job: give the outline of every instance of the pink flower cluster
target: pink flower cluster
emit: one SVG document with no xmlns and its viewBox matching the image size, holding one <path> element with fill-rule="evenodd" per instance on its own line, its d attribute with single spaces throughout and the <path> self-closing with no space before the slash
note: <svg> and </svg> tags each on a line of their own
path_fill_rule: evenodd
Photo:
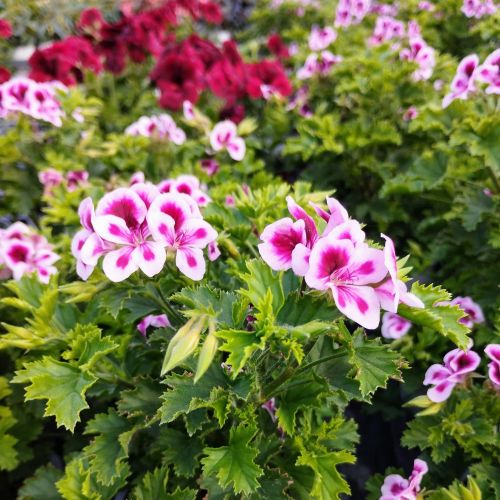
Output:
<svg viewBox="0 0 500 500">
<path fill-rule="evenodd" d="M 478 366 L 480 362 L 480 356 L 472 350 L 464 351 L 458 349 L 454 349 L 445 355 L 444 360 L 444 364 L 434 364 L 427 369 L 423 384 L 434 386 L 427 390 L 427 395 L 430 400 L 437 403 L 442 402 L 449 398 L 454 388 L 457 384 L 465 382 L 469 373 L 473 372 Z"/>
<path fill-rule="evenodd" d="M 397 474 L 392 474 L 386 477 L 381 488 L 381 495 L 380 500 L 416 500 L 420 491 L 420 487 L 423 477 L 428 471 L 428 467 L 425 461 L 418 459 L 414 460 L 413 470 L 408 480 Z"/>
<path fill-rule="evenodd" d="M 319 53 L 312 53 L 307 57 L 303 67 L 300 68 L 297 72 L 297 78 L 300 80 L 304 80 L 312 78 L 315 75 L 325 76 L 329 74 L 332 68 L 337 64 L 343 60 L 342 56 L 334 55 L 331 51 L 325 50 Z"/>
<path fill-rule="evenodd" d="M 48 283 L 51 275 L 55 274 L 57 270 L 53 265 L 60 257 L 52 251 L 52 247 L 44 237 L 38 234 L 32 229 L 21 222 L 16 222 L 6 229 L 0 230 L 0 274 L 4 279 L 12 277 L 16 280 L 27 274 L 35 273 L 41 283 Z"/>
<path fill-rule="evenodd" d="M 49 168 L 39 172 L 38 177 L 39 181 L 44 187 L 44 195 L 50 195 L 53 189 L 66 181 L 66 187 L 67 191 L 72 192 L 80 186 L 86 184 L 89 176 L 88 172 L 84 170 L 76 171 L 70 171 L 66 174 L 66 178 L 58 170 L 51 168 Z"/>
<path fill-rule="evenodd" d="M 476 82 L 488 84 L 485 90 L 486 94 L 500 94 L 500 49 L 495 49 L 485 60 L 482 65 L 479 65 L 479 59 L 476 54 L 472 54 L 464 58 L 459 64 L 455 75 L 450 85 L 451 91 L 443 98 L 442 107 L 445 108 L 451 104 L 455 99 L 465 100 L 473 93 L 477 91 Z"/>
<path fill-rule="evenodd" d="M 457 305 L 461 309 L 463 310 L 466 315 L 462 318 L 459 321 L 463 324 L 469 328 L 473 328 L 474 324 L 484 323 L 485 319 L 481 308 L 478 304 L 473 301 L 471 297 L 464 297 L 458 296 L 451 301 L 446 301 L 435 304 L 441 306 L 448 305 L 453 306 Z"/>
<path fill-rule="evenodd" d="M 12 114 L 21 113 L 32 117 L 36 119 L 48 122 L 57 127 L 61 127 L 64 113 L 56 96 L 56 89 L 66 89 L 62 84 L 56 82 L 48 83 L 39 83 L 27 78 L 21 77 L 16 77 L 0 85 L 0 118 L 4 118 Z"/>
<path fill-rule="evenodd" d="M 109 280 L 116 282 L 123 281 L 140 268 L 149 278 L 161 272 L 165 264 L 168 253 L 175 257 L 175 264 L 182 273 L 193 280 L 201 280 L 205 274 L 206 266 L 202 250 L 217 238 L 217 233 L 210 224 L 204 221 L 195 198 L 181 191 L 185 187 L 195 194 L 199 186 L 197 179 L 190 176 L 181 176 L 185 179 L 167 180 L 157 186 L 150 183 L 137 182 L 126 188 L 119 188 L 107 194 L 99 201 L 95 210 L 91 198 L 87 198 L 80 204 L 79 213 L 83 229 L 76 233 L 72 242 L 72 252 L 77 261 L 77 273 L 85 281 L 93 271 L 100 257 L 103 257 L 102 268 Z"/>
<path fill-rule="evenodd" d="M 335 21 L 335 27 L 347 27 L 355 24 L 359 24 L 362 20 L 371 10 L 371 0 L 339 0 L 336 10 Z"/>
<path fill-rule="evenodd" d="M 381 16 L 377 18 L 373 33 L 367 43 L 372 46 L 377 46 L 393 39 L 402 39 L 405 35 L 406 31 L 404 22 L 395 19 L 389 16 Z"/>
<path fill-rule="evenodd" d="M 500 344 L 489 344 L 485 349 L 485 354 L 489 357 L 491 361 L 488 365 L 488 371 L 489 377 L 491 381 L 497 389 L 500 389 Z"/>
<path fill-rule="evenodd" d="M 344 315 L 367 329 L 375 329 L 379 326 L 381 308 L 396 313 L 400 302 L 415 307 L 424 307 L 423 303 L 415 296 L 407 291 L 406 286 L 397 276 L 397 260 L 393 242 L 389 237 L 382 235 L 386 242 L 384 251 L 369 247 L 365 240 L 365 234 L 359 222 L 349 217 L 345 208 L 335 198 L 327 198 L 328 211 L 312 203 L 317 215 L 325 222 L 325 227 L 321 235 L 314 219 L 290 197 L 287 198 L 288 209 L 294 220 L 288 217 L 276 221 L 266 227 L 260 237 L 259 251 L 262 258 L 273 270 L 282 271 L 290 269 L 298 276 L 304 276 L 308 286 L 314 289 L 331 292 L 336 306 Z"/>
<path fill-rule="evenodd" d="M 409 47 L 405 48 L 400 51 L 400 59 L 416 63 L 419 67 L 413 72 L 412 76 L 415 81 L 428 80 L 432 75 L 436 63 L 435 56 L 435 50 L 427 44 L 419 34 L 414 33 L 418 29 L 418 25 L 414 24 L 411 27 L 409 22 L 408 30 L 409 40 Z"/>
<path fill-rule="evenodd" d="M 229 120 L 225 120 L 216 124 L 210 134 L 210 142 L 212 149 L 216 152 L 225 150 L 233 160 L 240 161 L 245 157 L 246 147 L 244 140 L 238 136 L 236 124 Z"/>
<path fill-rule="evenodd" d="M 153 137 L 159 139 L 167 139 L 177 145 L 180 145 L 184 143 L 186 139 L 186 135 L 184 131 L 176 125 L 170 115 L 163 113 L 163 114 L 152 116 L 143 116 L 126 128 L 125 134 L 135 136 Z"/>
<path fill-rule="evenodd" d="M 383 315 L 382 320 L 381 333 L 384 338 L 393 339 L 397 339 L 402 337 L 407 334 L 413 324 L 408 320 L 394 313 L 387 312 Z"/>
<path fill-rule="evenodd" d="M 316 25 L 314 25 L 311 30 L 308 41 L 309 47 L 312 51 L 321 51 L 325 49 L 335 41 L 337 37 L 337 33 L 333 28 L 329 27 L 320 28 Z"/>
<path fill-rule="evenodd" d="M 461 10 L 464 15 L 469 18 L 480 18 L 486 15 L 494 14 L 498 10 L 493 0 L 464 0 L 463 5 Z"/>
</svg>

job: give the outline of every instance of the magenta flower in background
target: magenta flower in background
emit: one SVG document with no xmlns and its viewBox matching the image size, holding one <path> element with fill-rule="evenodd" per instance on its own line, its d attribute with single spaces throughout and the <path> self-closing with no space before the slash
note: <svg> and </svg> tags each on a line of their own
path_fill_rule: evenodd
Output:
<svg viewBox="0 0 500 500">
<path fill-rule="evenodd" d="M 201 167 L 206 173 L 208 175 L 211 177 L 217 173 L 219 169 L 219 165 L 217 161 L 213 159 L 203 159 L 205 160 L 201 160 Z"/>
<path fill-rule="evenodd" d="M 241 161 L 245 154 L 246 148 L 244 140 L 237 135 L 237 127 L 230 119 L 217 123 L 210 134 L 210 143 L 214 151 L 226 150 L 231 158 L 236 161 Z"/>
<path fill-rule="evenodd" d="M 167 139 L 177 145 L 180 145 L 184 143 L 186 139 L 186 135 L 184 131 L 176 125 L 173 119 L 168 114 L 165 113 L 153 116 L 143 116 L 126 128 L 125 134 L 135 136 L 154 137 L 160 139 Z"/>
<path fill-rule="evenodd" d="M 166 314 L 161 314 L 159 315 L 148 315 L 145 317 L 138 323 L 137 328 L 144 337 L 145 337 L 147 333 L 147 329 L 150 327 L 159 328 L 166 327 L 170 326 L 170 322 Z"/>
<path fill-rule="evenodd" d="M 408 320 L 394 313 L 385 312 L 382 318 L 382 322 L 381 333 L 384 338 L 394 339 L 398 339 L 407 334 L 413 324 Z"/>
<path fill-rule="evenodd" d="M 372 3 L 371 0 L 339 0 L 336 10 L 335 21 L 335 27 L 347 27 L 354 24 L 359 24 L 364 17 L 370 12 Z"/>
<path fill-rule="evenodd" d="M 467 379 L 468 374 L 474 371 L 480 363 L 480 356 L 476 353 L 472 351 L 463 351 L 459 349 L 454 349 L 445 355 L 443 365 L 439 364 L 434 364 L 428 368 L 424 379 L 423 384 L 434 386 L 427 390 L 427 395 L 431 401 L 438 403 L 442 402 L 449 398 L 454 388 L 457 384 L 462 383 Z"/>
<path fill-rule="evenodd" d="M 472 18 L 480 18 L 486 15 L 490 15 L 496 12 L 497 8 L 493 0 L 464 0 L 463 5 L 461 10 L 463 14 L 467 17 Z"/>
<path fill-rule="evenodd" d="M 221 253 L 218 245 L 216 241 L 213 241 L 208 244 L 207 250 L 209 261 L 214 261 L 218 259 L 220 257 Z"/>
<path fill-rule="evenodd" d="M 438 303 L 435 305 L 444 306 L 448 305 L 453 306 L 457 305 L 460 309 L 462 309 L 466 315 L 458 321 L 468 327 L 472 329 L 474 326 L 474 324 L 479 324 L 485 321 L 483 312 L 480 306 L 472 300 L 472 298 L 467 296 L 465 297 L 458 296 L 451 301 L 444 301 Z"/>
<path fill-rule="evenodd" d="M 400 59 L 416 63 L 418 65 L 418 69 L 412 73 L 412 77 L 415 81 L 426 80 L 432 76 L 435 64 L 435 52 L 433 48 L 428 45 L 420 36 L 414 36 L 409 39 L 409 48 L 405 48 L 400 51 Z"/>
<path fill-rule="evenodd" d="M 310 54 L 307 58 L 303 66 L 297 72 L 297 78 L 300 80 L 304 80 L 312 78 L 315 75 L 325 76 L 329 74 L 332 68 L 343 60 L 342 56 L 335 55 L 327 50 L 321 51 L 323 52 Z"/>
<path fill-rule="evenodd" d="M 476 54 L 472 54 L 465 57 L 459 64 L 457 68 L 456 74 L 452 81 L 450 88 L 451 88 L 451 92 L 445 96 L 442 103 L 442 107 L 446 108 L 453 100 L 458 99 L 464 100 L 468 98 L 470 93 L 474 92 L 476 89 L 475 82 L 476 70 L 479 64 L 479 59 Z"/>
<path fill-rule="evenodd" d="M 377 46 L 382 44 L 395 38 L 400 40 L 405 34 L 405 27 L 404 23 L 389 16 L 381 16 L 377 18 L 373 33 L 367 42 L 372 46 Z"/>
<path fill-rule="evenodd" d="M 205 191 L 206 186 L 200 184 L 200 182 L 198 178 L 192 175 L 181 175 L 173 179 L 165 179 L 158 184 L 159 193 L 170 193 L 168 192 L 186 194 L 195 200 L 198 206 L 203 207 L 207 205 L 212 200 Z"/>
<path fill-rule="evenodd" d="M 485 349 L 485 354 L 489 357 L 491 361 L 488 365 L 488 374 L 491 381 L 499 390 L 500 388 L 500 344 L 489 344 Z"/>
<path fill-rule="evenodd" d="M 380 500 L 416 500 L 421 488 L 420 487 L 423 476 L 428 472 L 428 467 L 425 461 L 418 459 L 414 460 L 413 470 L 408 480 L 397 474 L 392 474 L 386 477 L 381 488 L 381 495 Z"/>
<path fill-rule="evenodd" d="M 71 192 L 87 183 L 89 175 L 87 171 L 83 170 L 77 171 L 69 171 L 66 177 L 68 191 Z"/>
<path fill-rule="evenodd" d="M 403 120 L 406 121 L 411 121 L 418 117 L 419 113 L 416 107 L 415 106 L 411 106 L 404 112 L 403 116 Z"/>
<path fill-rule="evenodd" d="M 488 94 L 500 94 L 500 49 L 497 49 L 490 54 L 480 66 L 478 66 L 475 73 L 477 81 L 488 84 L 487 88 L 484 90 Z"/>
<path fill-rule="evenodd" d="M 39 172 L 38 176 L 39 182 L 44 186 L 43 194 L 46 196 L 51 194 L 53 188 L 56 187 L 62 183 L 64 178 L 62 174 L 58 171 L 52 168 L 49 168 Z"/>
</svg>

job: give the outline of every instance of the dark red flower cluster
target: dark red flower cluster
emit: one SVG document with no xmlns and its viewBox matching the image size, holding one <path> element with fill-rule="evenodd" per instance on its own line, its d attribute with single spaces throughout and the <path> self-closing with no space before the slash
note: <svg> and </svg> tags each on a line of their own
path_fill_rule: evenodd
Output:
<svg viewBox="0 0 500 500">
<path fill-rule="evenodd" d="M 268 38 L 267 43 L 268 50 L 279 59 L 286 59 L 290 57 L 289 47 L 284 43 L 280 35 L 276 33 L 272 33 Z"/>
<path fill-rule="evenodd" d="M 54 43 L 48 47 L 36 50 L 29 59 L 31 69 L 29 77 L 38 82 L 52 81 L 56 80 L 68 85 L 73 85 L 83 80 L 83 70 L 88 69 L 96 73 L 100 72 L 102 68 L 101 62 L 92 45 L 87 39 L 81 37 L 73 36 Z"/>
<path fill-rule="evenodd" d="M 4 19 L 0 19 L 0 38 L 4 39 L 9 38 L 13 34 L 11 25 L 8 21 Z M 6 68 L 0 65 L 0 84 L 1 84 L 9 80 L 11 75 L 10 71 Z"/>
<path fill-rule="evenodd" d="M 160 106 L 174 110 L 180 110 L 185 99 L 195 104 L 201 94 L 206 88 L 225 101 L 225 107 L 222 113 L 223 117 L 239 121 L 244 117 L 244 109 L 239 102 L 246 97 L 255 98 L 268 98 L 275 93 L 285 97 L 291 94 L 292 87 L 280 62 L 265 60 L 258 63 L 249 64 L 244 62 L 234 41 L 226 41 L 219 49 L 212 42 L 193 35 L 181 42 L 171 44 L 165 48 L 150 76 L 152 81 L 160 91 Z"/>
</svg>

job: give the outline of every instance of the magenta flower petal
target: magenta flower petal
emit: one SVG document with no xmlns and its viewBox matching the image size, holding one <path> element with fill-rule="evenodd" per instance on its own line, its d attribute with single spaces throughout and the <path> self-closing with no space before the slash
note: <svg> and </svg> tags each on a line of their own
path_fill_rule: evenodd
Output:
<svg viewBox="0 0 500 500">
<path fill-rule="evenodd" d="M 444 380 L 435 386 L 427 390 L 427 395 L 430 400 L 436 403 L 440 403 L 448 399 L 455 386 L 455 383 L 448 380 Z"/>
<path fill-rule="evenodd" d="M 138 266 L 134 260 L 132 254 L 135 248 L 128 246 L 124 246 L 117 250 L 113 250 L 106 254 L 103 260 L 103 270 L 108 279 L 114 282 L 119 282 L 128 278 L 133 272 L 137 271 Z"/>
<path fill-rule="evenodd" d="M 139 245 L 132 251 L 132 258 L 135 264 L 149 277 L 151 277 L 161 272 L 166 260 L 166 253 L 163 245 L 155 242 L 145 242 Z"/>
<path fill-rule="evenodd" d="M 437 384 L 448 378 L 451 374 L 450 370 L 440 364 L 433 364 L 427 369 L 423 383 L 425 385 Z"/>
<path fill-rule="evenodd" d="M 204 259 L 202 250 L 198 248 L 183 247 L 178 249 L 176 256 L 176 265 L 180 271 L 188 277 L 195 281 L 199 281 L 203 278 L 206 268 L 206 264 Z"/>
<path fill-rule="evenodd" d="M 380 319 L 380 304 L 374 291 L 373 288 L 367 286 L 335 285 L 331 285 L 332 293 L 336 304 L 338 308 L 345 316 L 359 324 L 365 328 L 370 329 L 377 329 Z"/>
<path fill-rule="evenodd" d="M 103 196 L 98 204 L 95 212 L 96 216 L 111 215 L 121 218 L 129 229 L 137 229 L 146 217 L 147 210 L 146 206 L 138 194 L 131 189 L 127 188 L 119 188 Z"/>
</svg>

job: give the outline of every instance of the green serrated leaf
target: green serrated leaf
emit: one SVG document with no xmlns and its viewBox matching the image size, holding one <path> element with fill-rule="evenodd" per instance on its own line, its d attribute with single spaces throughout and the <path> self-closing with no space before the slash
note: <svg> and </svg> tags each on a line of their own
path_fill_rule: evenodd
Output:
<svg viewBox="0 0 500 500">
<path fill-rule="evenodd" d="M 119 347 L 110 337 L 106 337 L 102 338 L 101 330 L 96 326 L 92 324 L 83 325 L 79 324 L 67 335 L 70 342 L 70 348 L 62 354 L 62 357 L 68 361 L 76 360 L 81 369 L 85 371 L 91 370 L 94 365 L 103 357 Z"/>
<path fill-rule="evenodd" d="M 203 450 L 203 443 L 199 437 L 191 437 L 180 431 L 170 428 L 161 428 L 158 440 L 155 445 L 162 453 L 162 459 L 164 464 L 173 466 L 177 476 L 191 477 L 194 474 L 199 465 L 198 457 L 200 456 Z"/>
<path fill-rule="evenodd" d="M 242 424 L 237 427 L 233 427 L 230 432 L 229 445 L 216 448 L 206 448 L 202 451 L 208 456 L 202 459 L 203 469 L 204 476 L 216 475 L 220 485 L 224 488 L 231 485 L 236 494 L 242 493 L 249 494 L 257 490 L 260 487 L 258 479 L 263 473 L 262 469 L 257 465 L 254 461 L 258 454 L 258 450 L 249 444 L 256 432 L 256 428 L 251 426 L 246 426 Z"/>
<path fill-rule="evenodd" d="M 85 393 L 97 380 L 97 378 L 68 363 L 58 361 L 46 356 L 41 359 L 24 365 L 24 369 L 16 372 L 16 376 L 12 379 L 12 383 L 30 383 L 25 389 L 25 400 L 47 400 L 45 412 L 45 416 L 54 416 L 58 426 L 63 426 L 72 432 L 76 424 L 80 419 L 80 412 L 89 407 L 85 399 Z"/>
<path fill-rule="evenodd" d="M 388 346 L 381 343 L 380 339 L 369 340 L 360 328 L 353 333 L 352 342 L 348 347 L 350 364 L 354 367 L 354 378 L 359 382 L 361 392 L 364 397 L 368 396 L 376 391 L 379 387 L 385 387 L 390 377 L 401 381 L 401 373 L 400 369 L 403 363 L 402 359 L 399 354 L 389 349 Z"/>
<path fill-rule="evenodd" d="M 151 472 L 147 472 L 143 477 L 141 481 L 134 490 L 132 496 L 133 500 L 157 500 L 165 498 L 167 494 L 168 472 L 168 467 L 160 467 Z"/>
<path fill-rule="evenodd" d="M 60 500 L 61 496 L 56 489 L 56 482 L 62 477 L 62 471 L 50 464 L 45 466 L 40 467 L 35 471 L 34 475 L 25 480 L 18 492 L 17 500 Z"/>
<path fill-rule="evenodd" d="M 93 419 L 88 422 L 85 430 L 85 434 L 98 434 L 92 441 L 83 451 L 88 460 L 89 466 L 89 472 L 95 474 L 96 480 L 100 483 L 106 486 L 110 486 L 122 473 L 124 465 L 123 463 L 128 456 L 128 447 L 131 439 L 136 430 L 127 419 L 120 416 L 114 409 L 110 409 L 107 414 L 99 414 Z"/>
<path fill-rule="evenodd" d="M 303 448 L 296 464 L 310 467 L 314 472 L 314 480 L 312 489 L 310 493 L 311 496 L 322 500 L 339 499 L 341 493 L 350 494 L 350 488 L 348 484 L 341 476 L 336 467 L 340 463 L 355 463 L 355 456 L 345 451 L 339 451 L 322 454 L 316 454 L 309 452 Z"/>
</svg>

